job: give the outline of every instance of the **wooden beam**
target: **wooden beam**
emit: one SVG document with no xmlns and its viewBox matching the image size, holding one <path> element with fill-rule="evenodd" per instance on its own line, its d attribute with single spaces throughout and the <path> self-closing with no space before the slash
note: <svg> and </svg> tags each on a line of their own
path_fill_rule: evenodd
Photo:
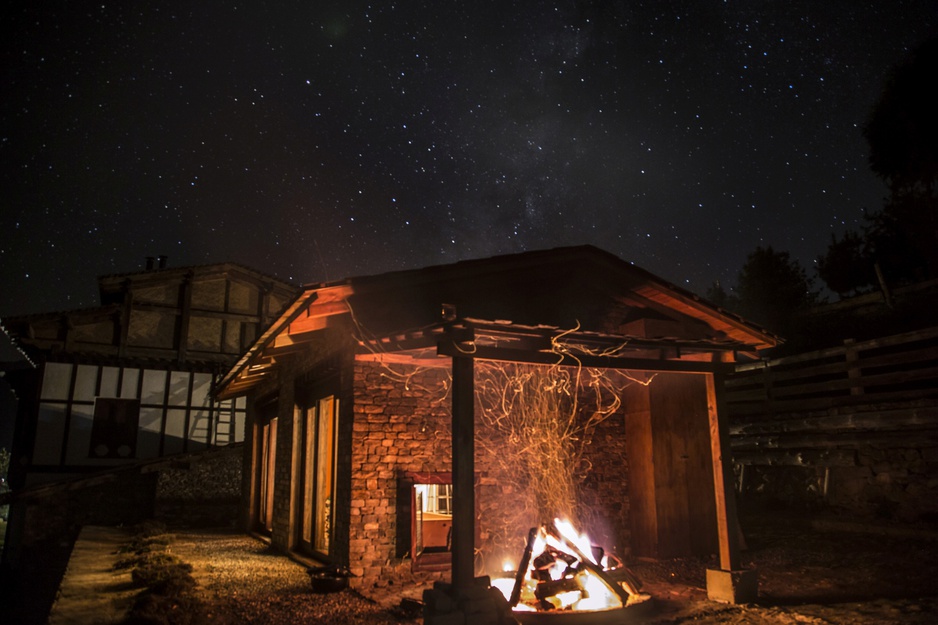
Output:
<svg viewBox="0 0 938 625">
<path fill-rule="evenodd" d="M 474 477 L 474 360 L 470 357 L 458 356 L 452 358 L 452 471 L 453 485 L 452 566 L 451 581 L 457 591 L 471 589 L 474 581 L 474 524 L 475 520 Z"/>
<path fill-rule="evenodd" d="M 504 348 L 457 344 L 452 341 L 441 341 L 438 345 L 438 354 L 454 357 L 470 357 L 474 359 L 570 366 L 581 366 L 601 368 L 656 372 L 673 372 L 702 374 L 731 372 L 734 368 L 732 364 L 707 361 L 696 361 L 625 357 L 591 356 L 582 355 L 566 356 L 552 352 L 543 352 Z"/>
<path fill-rule="evenodd" d="M 723 375 L 712 374 L 706 376 L 710 438 L 714 485 L 720 561 L 720 568 L 725 571 L 740 571 L 738 520 L 734 495 L 734 482 L 727 419 L 723 398 Z"/>
<path fill-rule="evenodd" d="M 373 352 L 357 353 L 355 359 L 359 361 L 365 361 L 383 364 L 390 364 L 434 368 L 440 368 L 449 367 L 450 363 L 448 359 L 437 356 L 435 351 L 427 353 L 421 350 L 416 352 L 395 352 L 389 353 Z"/>
</svg>

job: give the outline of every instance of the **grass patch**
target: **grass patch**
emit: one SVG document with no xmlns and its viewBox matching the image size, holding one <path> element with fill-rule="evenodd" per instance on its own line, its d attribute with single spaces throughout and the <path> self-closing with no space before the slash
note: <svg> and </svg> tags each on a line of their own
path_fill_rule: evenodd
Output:
<svg viewBox="0 0 938 625">
<path fill-rule="evenodd" d="M 133 586 L 143 589 L 137 597 L 131 610 L 124 621 L 124 625 L 190 625 L 197 622 L 201 613 L 201 604 L 194 592 L 197 584 L 191 574 L 192 566 L 167 551 L 175 537 L 166 533 L 165 526 L 157 522 L 145 522 L 135 527 L 135 532 L 129 543 L 120 550 L 121 556 L 115 564 L 115 568 L 124 570 L 130 569 Z"/>
</svg>

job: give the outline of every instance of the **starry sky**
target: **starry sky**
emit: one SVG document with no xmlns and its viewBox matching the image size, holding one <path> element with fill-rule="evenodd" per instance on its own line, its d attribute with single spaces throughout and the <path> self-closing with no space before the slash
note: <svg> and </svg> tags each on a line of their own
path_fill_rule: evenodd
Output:
<svg viewBox="0 0 938 625">
<path fill-rule="evenodd" d="M 594 244 L 699 294 L 715 281 L 732 284 L 748 253 L 760 245 L 788 251 L 809 270 L 834 235 L 861 224 L 862 209 L 879 209 L 887 189 L 869 170 L 862 128 L 890 70 L 918 45 L 938 32 L 938 1 L 925 0 L 461 1 L 180 2 L 162 1 L 42 2 L 13 0 L 3 6 L 0 159 L 0 316 L 97 306 L 96 276 L 142 270 L 146 256 L 167 255 L 171 266 L 233 261 L 299 284 L 565 245 Z"/>
</svg>

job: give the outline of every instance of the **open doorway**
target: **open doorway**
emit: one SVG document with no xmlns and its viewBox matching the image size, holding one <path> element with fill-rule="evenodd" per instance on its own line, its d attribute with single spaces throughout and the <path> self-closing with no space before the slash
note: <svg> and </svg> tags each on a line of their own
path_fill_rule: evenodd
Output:
<svg viewBox="0 0 938 625">
<path fill-rule="evenodd" d="M 443 561 L 449 562 L 448 555 L 451 551 L 452 537 L 452 484 L 414 484 L 414 553 L 417 558 L 425 556 L 427 560 L 431 554 L 448 554 Z"/>
<path fill-rule="evenodd" d="M 451 555 L 453 516 L 452 512 L 453 492 L 451 473 L 408 473 L 400 478 L 398 494 L 398 557 L 411 557 L 413 570 L 445 570 L 451 565 Z"/>
</svg>

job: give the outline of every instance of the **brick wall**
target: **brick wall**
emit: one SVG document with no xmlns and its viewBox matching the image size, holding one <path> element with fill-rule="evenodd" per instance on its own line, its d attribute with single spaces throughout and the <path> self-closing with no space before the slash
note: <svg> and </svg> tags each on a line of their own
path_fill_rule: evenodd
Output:
<svg viewBox="0 0 938 625">
<path fill-rule="evenodd" d="M 451 396 L 446 393 L 450 379 L 449 370 L 413 370 L 395 366 L 394 373 L 380 364 L 360 361 L 354 365 L 354 423 L 352 427 L 349 567 L 355 576 L 353 583 L 363 590 L 400 584 L 406 585 L 449 577 L 449 571 L 413 571 L 411 559 L 398 542 L 409 535 L 410 514 L 400 498 L 410 494 L 400 487 L 402 477 L 415 473 L 448 473 L 451 469 L 451 444 L 450 421 Z M 585 463 L 581 469 L 584 502 L 589 506 L 582 519 L 590 536 L 609 550 L 625 554 L 628 537 L 628 489 L 624 416 L 618 413 L 608 417 L 593 432 L 585 447 Z M 476 450 L 477 568 L 483 573 L 497 573 L 506 559 L 516 564 L 521 555 L 528 530 L 537 520 L 515 518 L 521 493 L 500 474 L 506 463 L 494 463 L 477 443 Z M 477 437 L 482 426 L 477 417 Z"/>
<path fill-rule="evenodd" d="M 449 572 L 412 571 L 411 560 L 399 553 L 397 541 L 400 523 L 410 523 L 409 518 L 399 519 L 398 496 L 399 479 L 407 472 L 449 472 L 451 467 L 450 405 L 443 386 L 449 379 L 449 371 L 434 369 L 421 371 L 395 366 L 393 371 L 378 363 L 356 361 L 354 368 L 354 422 L 352 426 L 349 568 L 355 576 L 352 583 L 363 589 L 399 584 L 410 584 L 447 577 Z M 405 379 L 394 372 L 407 374 Z"/>
<path fill-rule="evenodd" d="M 293 384 L 282 384 L 279 390 L 275 477 L 273 509 L 272 543 L 285 548 L 290 548 L 293 543 L 291 521 L 293 516 L 292 512 L 293 492 L 296 486 L 293 482 L 293 469 L 295 445 L 294 441 L 295 423 L 295 393 Z"/>
<path fill-rule="evenodd" d="M 623 414 L 617 413 L 609 416 L 596 427 L 583 454 L 589 463 L 589 471 L 584 478 L 582 492 L 583 513 L 582 518 L 583 530 L 598 544 L 621 557 L 629 554 L 629 461 L 626 453 L 625 418 Z"/>
</svg>

